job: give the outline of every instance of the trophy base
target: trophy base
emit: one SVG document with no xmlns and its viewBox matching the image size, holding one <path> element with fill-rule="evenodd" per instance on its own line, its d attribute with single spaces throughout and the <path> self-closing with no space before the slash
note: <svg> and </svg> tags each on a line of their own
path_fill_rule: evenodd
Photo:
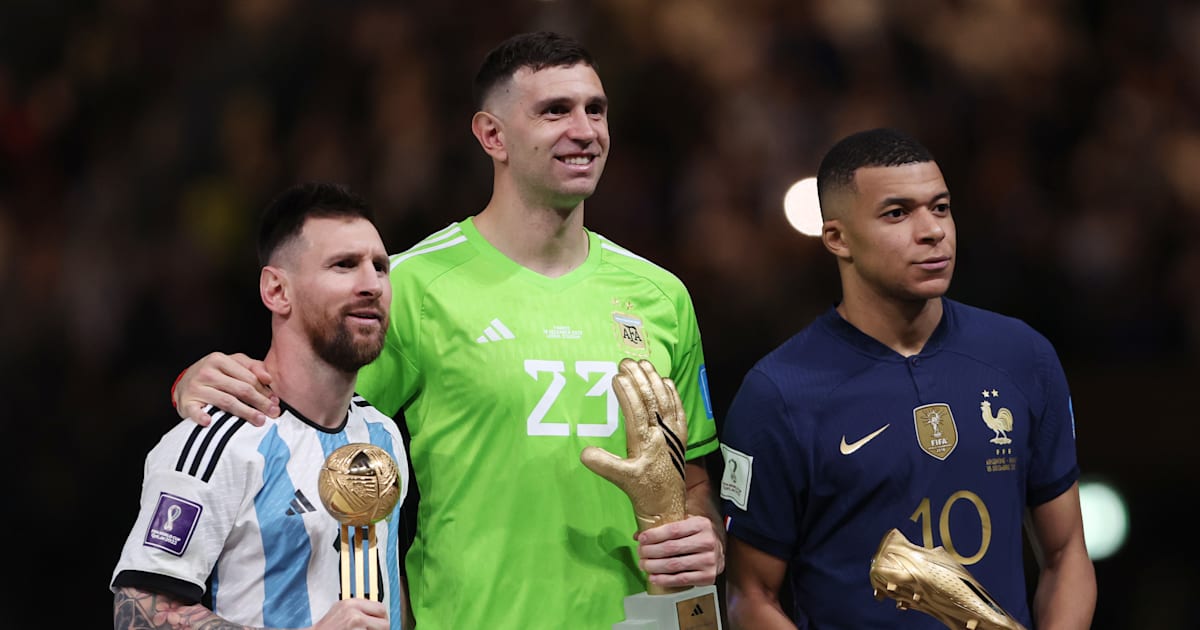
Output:
<svg viewBox="0 0 1200 630">
<path fill-rule="evenodd" d="M 625 621 L 619 622 L 613 625 L 613 630 L 722 630 L 716 587 L 710 585 L 694 587 L 676 593 L 653 595 L 643 592 L 624 598 Z"/>
</svg>

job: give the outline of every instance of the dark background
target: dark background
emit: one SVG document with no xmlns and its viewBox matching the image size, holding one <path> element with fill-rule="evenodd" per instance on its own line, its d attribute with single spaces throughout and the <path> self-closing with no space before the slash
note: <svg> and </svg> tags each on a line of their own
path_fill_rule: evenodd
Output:
<svg viewBox="0 0 1200 630">
<path fill-rule="evenodd" d="M 431 2 L 299 1 L 7 0 L 0 5 L 0 375 L 10 455 L 5 462 L 10 577 L 3 626 L 110 624 L 109 576 L 135 512 L 143 455 L 174 420 L 167 392 L 178 370 L 211 350 L 262 355 L 270 328 L 257 294 L 252 233 L 258 210 L 282 187 L 307 178 L 347 182 L 374 202 L 390 252 L 405 249 L 429 232 L 482 210 L 490 191 L 491 165 L 469 133 L 471 79 L 485 51 L 512 33 L 548 27 L 578 36 L 594 53 L 611 102 L 612 159 L 587 212 L 587 225 L 678 273 L 693 293 L 705 342 L 714 401 L 719 417 L 751 363 L 837 300 L 836 266 L 817 241 L 797 234 L 784 223 L 780 200 L 792 181 L 813 174 L 824 149 L 846 133 L 883 124 L 908 129 L 937 154 L 953 194 L 961 253 L 951 297 L 1023 318 L 1057 345 L 1074 393 L 1080 463 L 1086 475 L 1113 483 L 1131 502 L 1131 539 L 1122 553 L 1097 563 L 1099 598 L 1095 628 L 1196 628 L 1192 599 L 1199 581 L 1190 508 L 1198 492 L 1193 402 L 1200 368 L 1200 5 L 1182 0 L 1094 1 L 671 0 Z"/>
</svg>

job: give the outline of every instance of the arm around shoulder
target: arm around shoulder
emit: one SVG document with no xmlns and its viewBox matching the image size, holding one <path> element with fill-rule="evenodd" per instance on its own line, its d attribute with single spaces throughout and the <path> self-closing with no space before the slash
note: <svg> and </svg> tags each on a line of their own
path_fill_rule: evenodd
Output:
<svg viewBox="0 0 1200 630">
<path fill-rule="evenodd" d="M 181 418 L 190 419 L 203 426 L 210 424 L 213 418 L 204 411 L 208 405 L 212 405 L 244 419 L 259 427 L 270 417 L 276 417 L 280 414 L 279 401 L 270 388 L 271 378 L 262 361 L 252 359 L 241 353 L 231 355 L 215 352 L 207 355 L 190 366 L 177 378 L 172 390 L 172 400 Z"/>
</svg>

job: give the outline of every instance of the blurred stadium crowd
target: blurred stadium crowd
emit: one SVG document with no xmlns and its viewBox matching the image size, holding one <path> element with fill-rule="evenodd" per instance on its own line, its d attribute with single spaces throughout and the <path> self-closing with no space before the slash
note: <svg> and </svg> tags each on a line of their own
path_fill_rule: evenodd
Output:
<svg viewBox="0 0 1200 630">
<path fill-rule="evenodd" d="M 1097 564 L 1101 598 L 1095 628 L 1192 627 L 1183 605 L 1198 582 L 1195 553 L 1163 553 L 1192 538 L 1179 512 L 1200 486 L 1187 441 L 1200 347 L 1200 4 L 1183 0 L 908 0 L 496 0 L 491 2 L 7 0 L 0 5 L 0 300 L 0 369 L 14 458 L 6 458 L 16 566 L 56 574 L 89 604 L 86 618 L 108 619 L 108 575 L 134 514 L 143 454 L 173 421 L 167 391 L 178 370 L 212 349 L 262 355 L 270 328 L 258 299 L 252 235 L 259 208 L 281 187 L 307 178 L 346 182 L 375 203 L 390 251 L 400 251 L 434 229 L 482 210 L 490 191 L 491 166 L 469 133 L 471 79 L 485 51 L 511 33 L 544 28 L 575 34 L 593 51 L 612 103 L 613 158 L 586 215 L 592 228 L 673 270 L 690 286 L 700 319 L 718 416 L 753 362 L 837 299 L 836 269 L 818 241 L 797 234 L 784 222 L 781 199 L 794 180 L 813 174 L 824 148 L 846 133 L 873 126 L 900 126 L 923 140 L 939 158 L 954 197 L 961 253 L 951 297 L 1024 318 L 1057 344 L 1073 386 L 1083 472 L 1106 477 L 1127 491 L 1133 510 L 1133 541 L 1125 555 Z"/>
</svg>

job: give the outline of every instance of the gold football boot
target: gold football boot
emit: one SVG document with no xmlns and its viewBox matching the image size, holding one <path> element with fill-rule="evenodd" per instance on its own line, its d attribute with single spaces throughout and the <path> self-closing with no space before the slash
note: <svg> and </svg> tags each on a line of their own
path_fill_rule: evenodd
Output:
<svg viewBox="0 0 1200 630">
<path fill-rule="evenodd" d="M 929 549 L 910 543 L 898 529 L 892 529 L 885 535 L 872 561 L 869 575 L 876 599 L 882 601 L 885 596 L 895 599 L 900 610 L 914 609 L 929 614 L 950 628 L 961 630 L 1027 630 L 1022 625 L 1006 613 L 977 580 L 941 546 Z"/>
</svg>

